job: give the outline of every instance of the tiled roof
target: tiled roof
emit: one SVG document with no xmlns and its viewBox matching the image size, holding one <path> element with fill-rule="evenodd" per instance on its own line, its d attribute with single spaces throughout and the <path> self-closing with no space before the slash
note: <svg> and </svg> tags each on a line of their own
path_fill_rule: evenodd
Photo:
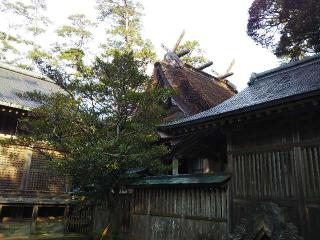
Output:
<svg viewBox="0 0 320 240">
<path fill-rule="evenodd" d="M 130 184 L 129 183 L 129 187 L 150 186 L 154 187 L 159 186 L 168 186 L 173 185 L 171 186 L 184 185 L 215 185 L 223 183 L 229 179 L 230 177 L 229 175 L 222 173 L 221 174 L 217 173 L 218 174 L 193 174 L 169 175 L 149 177 L 142 178 L 135 181 Z"/>
<path fill-rule="evenodd" d="M 188 116 L 195 114 L 208 109 L 213 106 L 215 106 L 233 96 L 237 92 L 234 88 L 224 80 L 218 81 L 208 74 L 194 69 L 185 65 L 172 65 L 163 61 L 155 64 L 154 75 L 160 83 L 167 87 L 171 87 L 176 90 L 176 95 L 172 97 L 181 110 Z"/>
<path fill-rule="evenodd" d="M 218 118 L 227 114 L 233 114 L 239 112 L 240 110 L 245 111 L 249 109 L 249 108 L 261 106 L 268 103 L 270 104 L 275 103 L 281 100 L 289 99 L 290 97 L 299 96 L 307 93 L 311 93 L 320 90 L 320 55 L 306 58 L 303 60 L 292 63 L 258 74 L 253 74 L 248 84 L 248 87 L 236 95 L 221 104 L 201 113 L 160 126 L 160 128 L 171 128 L 177 126 L 186 125 L 197 122 Z"/>
<path fill-rule="evenodd" d="M 8 106 L 21 109 L 29 110 L 33 108 L 38 106 L 38 103 L 16 96 L 19 94 L 34 90 L 39 91 L 45 94 L 49 94 L 55 92 L 62 91 L 61 88 L 48 78 L 36 73 L 22 69 L 14 67 L 1 63 L 0 66 L 0 105 Z"/>
</svg>

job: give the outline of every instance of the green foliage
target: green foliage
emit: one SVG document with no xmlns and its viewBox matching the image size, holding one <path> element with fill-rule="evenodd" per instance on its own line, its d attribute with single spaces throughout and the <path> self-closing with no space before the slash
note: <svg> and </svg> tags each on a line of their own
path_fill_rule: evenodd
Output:
<svg viewBox="0 0 320 240">
<path fill-rule="evenodd" d="M 0 27 L 0 60 L 7 63 L 31 69 L 34 67 L 33 61 L 35 56 L 44 51 L 36 42 L 40 42 L 38 37 L 46 32 L 46 29 L 50 22 L 46 16 L 45 18 L 44 12 L 46 9 L 46 5 L 44 1 L 40 0 L 33 0 L 28 4 L 18 1 L 14 1 L 2 0 L 0 4 L 0 11 L 3 16 L 6 16 L 7 22 L 3 22 Z"/>
<path fill-rule="evenodd" d="M 53 79 L 67 91 L 65 92 L 47 96 L 36 93 L 29 93 L 26 97 L 39 101 L 42 105 L 35 109 L 30 117 L 21 121 L 19 125 L 21 133 L 17 140 L 19 144 L 36 145 L 44 143 L 52 148 L 60 151 L 62 155 L 56 155 L 55 151 L 46 155 L 52 160 L 51 165 L 60 172 L 72 176 L 76 186 L 80 188 L 82 193 L 91 196 L 103 197 L 115 189 L 119 189 L 124 184 L 133 176 L 125 171 L 134 168 L 144 168 L 150 173 L 157 173 L 164 170 L 160 159 L 167 149 L 161 144 L 156 144 L 159 138 L 154 126 L 161 121 L 163 111 L 160 103 L 166 98 L 166 92 L 151 85 L 151 81 L 140 69 L 139 63 L 135 60 L 132 53 L 121 53 L 117 52 L 111 62 L 107 62 L 97 59 L 93 67 L 84 69 L 80 77 L 71 77 L 67 74 L 40 63 L 42 71 Z"/>
<path fill-rule="evenodd" d="M 194 40 L 192 41 L 187 41 L 183 44 L 181 45 L 177 48 L 177 52 L 187 49 L 190 50 L 190 53 L 182 57 L 181 58 L 182 61 L 186 63 L 195 67 L 197 67 L 209 61 L 204 55 L 204 51 L 200 48 L 200 44 L 198 41 Z"/>
<path fill-rule="evenodd" d="M 70 48 L 83 48 L 86 43 L 91 39 L 92 39 L 92 32 L 89 30 L 92 29 L 95 25 L 96 24 L 89 19 L 83 14 L 73 14 L 68 17 L 70 24 L 66 24 L 59 27 L 56 32 L 58 36 L 68 40 L 71 42 L 68 42 L 64 41 L 62 45 L 67 46 Z"/>
<path fill-rule="evenodd" d="M 252 4 L 249 13 L 249 18 L 247 28 L 248 35 L 253 38 L 256 42 L 264 47 L 270 48 L 278 57 L 285 57 L 291 59 L 297 59 L 304 56 L 320 52 L 320 2 L 317 0 L 304 0 L 300 1 L 284 0 L 255 0 Z"/>
<path fill-rule="evenodd" d="M 141 20 L 143 7 L 139 1 L 131 0 L 115 0 L 111 1 L 97 0 L 97 8 L 99 12 L 99 19 L 107 23 L 110 28 L 107 28 L 107 42 L 101 46 L 105 49 L 105 56 L 113 56 L 118 50 L 125 51 L 133 51 L 136 58 L 143 62 L 145 65 L 154 61 L 156 57 L 152 44 L 149 40 L 144 40 L 141 34 L 141 30 L 142 24 Z"/>
<path fill-rule="evenodd" d="M 70 67 L 74 70 L 77 71 L 84 66 L 83 61 L 85 56 L 89 55 L 89 48 L 88 44 L 92 38 L 92 31 L 97 25 L 83 14 L 73 14 L 68 17 L 69 23 L 63 25 L 59 27 L 56 31 L 58 38 L 54 48 L 52 51 L 52 55 L 56 61 L 51 61 L 51 64 L 56 65 L 62 66 L 65 68 Z"/>
</svg>

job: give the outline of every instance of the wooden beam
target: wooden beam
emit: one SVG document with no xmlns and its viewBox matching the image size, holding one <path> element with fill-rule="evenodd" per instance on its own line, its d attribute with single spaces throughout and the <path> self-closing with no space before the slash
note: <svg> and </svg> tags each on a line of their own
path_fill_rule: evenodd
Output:
<svg viewBox="0 0 320 240">
<path fill-rule="evenodd" d="M 175 52 L 179 46 L 185 34 L 185 30 L 183 30 L 178 39 L 173 49 L 172 48 L 172 52 Z"/>
<path fill-rule="evenodd" d="M 190 53 L 190 50 L 188 49 L 186 49 L 181 51 L 177 53 L 175 54 L 180 58 Z"/>
<path fill-rule="evenodd" d="M 233 75 L 235 73 L 230 72 L 230 73 L 225 74 L 221 76 L 219 76 L 218 75 L 217 80 L 222 80 L 227 78 Z"/>
<path fill-rule="evenodd" d="M 198 71 L 204 70 L 205 68 L 209 67 L 214 63 L 211 61 L 208 62 L 196 68 L 194 68 Z"/>
<path fill-rule="evenodd" d="M 26 149 L 25 155 L 24 160 L 25 158 L 23 172 L 20 188 L 20 190 L 27 190 L 27 185 L 29 177 L 30 171 L 31 162 L 32 158 L 32 150 L 30 149 Z"/>
</svg>

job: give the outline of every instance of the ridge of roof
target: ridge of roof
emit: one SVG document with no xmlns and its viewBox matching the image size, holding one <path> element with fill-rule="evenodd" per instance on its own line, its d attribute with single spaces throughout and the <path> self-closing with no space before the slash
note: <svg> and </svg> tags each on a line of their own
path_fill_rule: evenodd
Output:
<svg viewBox="0 0 320 240">
<path fill-rule="evenodd" d="M 290 62 L 286 64 L 267 70 L 260 73 L 256 73 L 254 72 L 252 73 L 248 83 L 247 82 L 248 86 L 249 86 L 253 84 L 263 78 L 275 74 L 277 74 L 284 71 L 288 71 L 294 69 L 298 67 L 301 67 L 314 62 L 316 61 L 320 61 L 320 54 L 314 54 L 316 55 L 305 57 L 304 59 L 295 61 L 294 62 Z"/>
<path fill-rule="evenodd" d="M 227 79 L 219 80 L 214 76 L 208 73 L 201 70 L 197 70 L 191 65 L 184 63 L 182 63 L 184 64 L 179 66 L 183 68 L 183 69 L 192 73 L 199 75 L 199 77 L 202 77 L 211 82 L 220 86 L 220 87 L 229 88 L 227 89 L 235 93 L 238 93 L 236 86 L 233 84 L 228 80 Z M 176 66 L 172 66 L 170 63 L 163 61 L 159 61 L 154 64 L 155 66 L 158 65 L 165 64 L 165 65 L 174 67 Z M 221 85 L 225 85 L 225 87 L 223 86 Z"/>
<path fill-rule="evenodd" d="M 37 79 L 53 83 L 55 83 L 52 79 L 48 78 L 48 77 L 38 73 L 36 73 L 32 71 L 21 68 L 20 67 L 12 66 L 8 64 L 1 62 L 0 63 L 0 68 L 13 72 L 21 74 L 27 76 Z"/>
</svg>

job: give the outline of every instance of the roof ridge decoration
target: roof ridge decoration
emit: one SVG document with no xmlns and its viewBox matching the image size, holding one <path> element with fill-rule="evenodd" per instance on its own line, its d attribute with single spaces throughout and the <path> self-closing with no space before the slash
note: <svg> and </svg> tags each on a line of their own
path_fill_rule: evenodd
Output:
<svg viewBox="0 0 320 240">
<path fill-rule="evenodd" d="M 29 70 L 14 66 L 12 66 L 8 64 L 1 62 L 0 63 L 0 68 L 17 73 L 34 78 L 41 80 L 46 81 L 53 83 L 55 83 L 54 81 L 46 76 L 43 75 L 39 73 L 34 72 Z"/>
<path fill-rule="evenodd" d="M 248 86 L 250 86 L 256 82 L 264 78 L 265 77 L 285 71 L 289 71 L 298 67 L 301 67 L 312 63 L 316 61 L 320 61 L 320 54 L 314 54 L 316 55 L 305 57 L 304 59 L 291 62 L 271 69 L 263 72 L 259 73 L 252 72 L 248 83 L 247 82 Z"/>
</svg>

